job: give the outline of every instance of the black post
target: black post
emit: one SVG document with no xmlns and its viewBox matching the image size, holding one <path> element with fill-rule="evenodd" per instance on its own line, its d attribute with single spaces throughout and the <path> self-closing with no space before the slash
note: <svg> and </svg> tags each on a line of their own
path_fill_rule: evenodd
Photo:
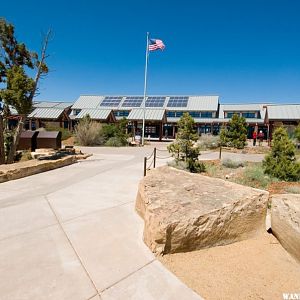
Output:
<svg viewBox="0 0 300 300">
<path fill-rule="evenodd" d="M 147 157 L 144 157 L 144 178 L 146 176 L 147 162 Z"/>
<path fill-rule="evenodd" d="M 220 143 L 219 156 L 219 160 L 221 160 L 222 150 L 222 145 Z"/>
<path fill-rule="evenodd" d="M 155 146 L 154 151 L 154 157 L 153 166 L 155 169 L 156 165 L 156 150 L 157 150 Z"/>
</svg>

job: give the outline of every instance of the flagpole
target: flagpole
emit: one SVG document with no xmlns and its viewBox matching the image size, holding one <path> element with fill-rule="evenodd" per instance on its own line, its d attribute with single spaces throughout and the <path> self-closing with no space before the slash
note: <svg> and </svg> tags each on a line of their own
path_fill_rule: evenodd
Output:
<svg viewBox="0 0 300 300">
<path fill-rule="evenodd" d="M 147 32 L 147 36 L 146 51 L 145 66 L 144 83 L 144 89 L 143 106 L 143 117 L 142 134 L 142 144 L 144 147 L 145 129 L 145 123 L 146 105 L 146 99 L 147 81 L 147 76 L 148 64 L 148 60 L 149 42 L 149 32 Z"/>
</svg>

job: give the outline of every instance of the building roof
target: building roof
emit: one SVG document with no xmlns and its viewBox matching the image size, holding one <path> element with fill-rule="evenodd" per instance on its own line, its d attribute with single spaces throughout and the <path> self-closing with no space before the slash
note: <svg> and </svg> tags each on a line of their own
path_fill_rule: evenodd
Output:
<svg viewBox="0 0 300 300">
<path fill-rule="evenodd" d="M 76 109 L 97 108 L 101 105 L 100 104 L 104 98 L 104 96 L 95 96 L 81 95 L 75 102 L 72 106 L 72 109 Z"/>
<path fill-rule="evenodd" d="M 91 119 L 98 120 L 107 120 L 112 110 L 110 109 L 82 109 L 78 115 L 77 114 L 76 119 L 80 119 L 87 115 L 89 115 Z"/>
<path fill-rule="evenodd" d="M 60 108 L 65 109 L 72 106 L 72 103 L 70 102 L 66 102 L 58 101 L 54 102 L 48 101 L 37 101 L 39 102 L 34 102 L 33 105 L 34 108 Z"/>
<path fill-rule="evenodd" d="M 159 107 L 160 109 L 175 110 L 183 110 L 206 111 L 218 111 L 219 97 L 217 96 L 185 96 L 188 97 L 187 107 L 168 107 L 168 103 L 170 98 L 175 96 L 157 95 L 148 95 L 147 98 L 150 97 L 165 97 L 163 104 Z M 114 97 L 112 96 L 95 96 L 83 95 L 78 98 L 78 100 L 72 105 L 72 109 L 99 108 L 121 109 L 125 109 L 142 108 L 142 100 L 138 107 L 126 106 L 125 103 L 127 97 L 144 97 L 141 95 L 129 95 L 123 96 L 125 95 L 118 95 L 115 97 L 121 97 L 120 101 L 117 105 L 111 106 L 103 106 L 102 101 L 107 97 Z M 147 109 L 151 109 L 153 107 L 147 107 Z"/>
<path fill-rule="evenodd" d="M 225 122 L 224 119 L 212 118 L 193 118 L 196 124 L 197 123 L 223 123 Z M 167 117 L 167 123 L 177 123 L 180 119 L 180 117 Z"/>
<path fill-rule="evenodd" d="M 267 105 L 267 109 L 268 117 L 269 120 L 300 120 L 300 105 L 298 104 L 287 104 L 283 105 Z"/>
<path fill-rule="evenodd" d="M 162 121 L 164 117 L 165 113 L 165 109 L 160 109 L 148 108 L 145 110 L 145 120 L 151 120 Z M 141 108 L 133 108 L 129 114 L 127 118 L 129 120 L 143 120 L 144 112 L 144 110 Z"/>
<path fill-rule="evenodd" d="M 59 118 L 64 111 L 64 109 L 62 108 L 35 108 L 28 116 L 28 118 L 30 118 L 55 119 Z"/>
</svg>

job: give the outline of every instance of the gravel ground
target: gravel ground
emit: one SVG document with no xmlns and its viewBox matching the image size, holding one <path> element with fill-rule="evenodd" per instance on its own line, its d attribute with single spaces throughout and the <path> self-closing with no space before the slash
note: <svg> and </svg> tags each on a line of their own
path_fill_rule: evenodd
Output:
<svg viewBox="0 0 300 300">
<path fill-rule="evenodd" d="M 283 299 L 282 293 L 300 293 L 300 264 L 293 259 L 282 247 L 273 235 L 265 233 L 261 236 L 251 239 L 229 245 L 185 253 L 181 253 L 166 255 L 160 258 L 163 264 L 179 277 L 181 280 L 207 300 L 226 299 Z"/>
</svg>

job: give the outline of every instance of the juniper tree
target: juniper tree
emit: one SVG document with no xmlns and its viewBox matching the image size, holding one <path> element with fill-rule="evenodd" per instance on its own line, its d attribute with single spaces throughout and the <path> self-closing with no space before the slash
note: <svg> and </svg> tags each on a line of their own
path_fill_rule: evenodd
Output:
<svg viewBox="0 0 300 300">
<path fill-rule="evenodd" d="M 234 114 L 231 119 L 228 123 L 227 127 L 222 129 L 220 134 L 220 138 L 222 145 L 223 145 L 240 149 L 242 149 L 245 147 L 247 138 L 247 126 L 245 118 L 240 116 L 236 114 Z"/>
<path fill-rule="evenodd" d="M 194 128 L 194 120 L 188 113 L 184 113 L 178 122 L 178 131 L 176 141 L 167 147 L 169 151 L 174 156 L 176 160 L 183 160 L 186 162 L 188 169 L 192 172 L 199 172 L 204 171 L 204 165 L 197 160 L 200 154 L 200 148 L 196 143 L 199 137 Z"/>
<path fill-rule="evenodd" d="M 16 127 L 6 162 L 11 163 L 13 162 L 19 140 L 27 114 L 31 111 L 33 99 L 38 90 L 38 84 L 41 77 L 49 72 L 45 61 L 47 57 L 46 52 L 51 32 L 50 31 L 45 35 L 42 46 L 40 57 L 37 53 L 29 51 L 24 43 L 21 43 L 16 40 L 14 26 L 11 24 L 7 23 L 5 19 L 0 19 L 0 93 L 0 102 L 1 100 L 6 108 L 10 104 L 17 110 L 19 117 L 18 123 Z M 3 147 L 3 129 L 0 133 L 0 164 L 4 159 L 2 151 Z M 28 71 L 30 69 L 35 70 L 35 77 L 31 78 Z M 0 128 L 3 127 L 2 118 L 0 120 Z"/>
<path fill-rule="evenodd" d="M 296 161 L 295 152 L 295 147 L 292 141 L 289 139 L 287 131 L 282 127 L 278 127 L 274 132 L 273 136 L 271 152 L 265 158 L 263 162 L 264 172 L 267 174 L 282 180 L 289 181 L 295 181 L 300 179 L 300 164 Z"/>
</svg>

